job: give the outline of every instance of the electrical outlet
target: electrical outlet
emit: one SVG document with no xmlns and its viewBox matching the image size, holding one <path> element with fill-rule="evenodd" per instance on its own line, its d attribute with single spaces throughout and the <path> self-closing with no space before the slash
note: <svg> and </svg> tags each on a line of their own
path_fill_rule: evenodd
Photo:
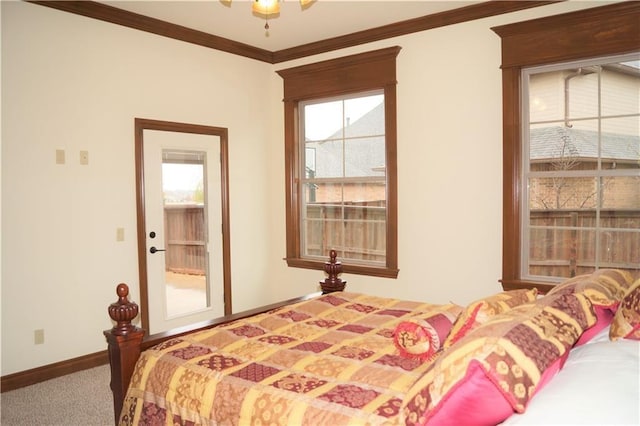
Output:
<svg viewBox="0 0 640 426">
<path fill-rule="evenodd" d="M 80 151 L 80 164 L 83 165 L 88 165 L 89 161 L 89 156 L 88 151 L 84 150 L 82 151 Z"/>
<path fill-rule="evenodd" d="M 38 330 L 34 330 L 34 343 L 37 344 L 44 344 L 44 329 L 36 329 Z"/>
</svg>

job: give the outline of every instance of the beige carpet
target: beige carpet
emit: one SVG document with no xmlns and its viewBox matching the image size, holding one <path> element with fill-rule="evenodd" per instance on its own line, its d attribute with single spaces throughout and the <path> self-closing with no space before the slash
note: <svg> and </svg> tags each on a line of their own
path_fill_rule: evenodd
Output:
<svg viewBox="0 0 640 426">
<path fill-rule="evenodd" d="M 54 379 L 23 388 L 1 394 L 0 415 L 0 425 L 5 426 L 39 425 L 52 426 L 109 426 L 114 425 L 112 400 L 112 396 L 109 386 L 109 366 L 105 365 Z"/>
</svg>

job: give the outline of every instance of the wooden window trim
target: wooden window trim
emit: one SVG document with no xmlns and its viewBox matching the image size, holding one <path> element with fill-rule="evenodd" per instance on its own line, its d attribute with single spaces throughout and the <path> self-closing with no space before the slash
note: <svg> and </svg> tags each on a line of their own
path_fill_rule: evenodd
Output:
<svg viewBox="0 0 640 426">
<path fill-rule="evenodd" d="M 502 285 L 505 290 L 535 286 L 545 292 L 554 286 L 541 282 L 523 280 L 520 273 L 521 241 L 521 190 L 522 186 L 521 107 L 521 80 L 522 68 L 527 67 L 611 55 L 630 53 L 640 50 L 640 2 L 624 2 L 491 28 L 501 37 L 502 47 L 503 132 L 503 228 Z"/>
<path fill-rule="evenodd" d="M 300 206 L 297 187 L 300 178 L 297 163 L 299 157 L 298 136 L 298 105 L 300 101 L 343 95 L 376 89 L 383 89 L 385 97 L 385 128 L 387 196 L 387 206 L 386 265 L 382 267 L 366 266 L 343 263 L 343 272 L 382 277 L 396 278 L 398 274 L 397 259 L 397 171 L 396 76 L 396 58 L 401 48 L 396 46 L 388 48 L 276 71 L 284 80 L 284 126 L 285 148 L 286 214 L 286 259 L 288 266 L 323 270 L 324 262 L 305 259 L 301 257 L 300 236 Z"/>
</svg>

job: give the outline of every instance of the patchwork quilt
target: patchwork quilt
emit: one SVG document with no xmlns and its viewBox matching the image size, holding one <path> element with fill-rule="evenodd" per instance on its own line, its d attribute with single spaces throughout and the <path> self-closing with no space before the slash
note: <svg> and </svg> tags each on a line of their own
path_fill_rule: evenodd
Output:
<svg viewBox="0 0 640 426">
<path fill-rule="evenodd" d="M 453 304 L 440 305 L 398 300 L 345 292 L 338 292 L 165 342 L 144 352 L 137 363 L 119 420 L 122 425 L 153 424 L 259 425 L 263 424 L 328 425 L 361 424 L 381 425 L 404 424 L 401 406 L 406 393 L 432 363 L 400 355 L 394 343 L 393 332 L 400 322 L 413 320 L 428 321 L 434 328 L 447 332 L 463 308 Z"/>
</svg>

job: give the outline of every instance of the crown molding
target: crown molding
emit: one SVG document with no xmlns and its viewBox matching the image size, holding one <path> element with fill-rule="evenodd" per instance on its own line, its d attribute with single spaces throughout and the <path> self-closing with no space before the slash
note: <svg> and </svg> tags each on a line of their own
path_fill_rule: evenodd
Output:
<svg viewBox="0 0 640 426">
<path fill-rule="evenodd" d="M 278 63 L 372 42 L 432 29 L 512 12 L 562 2 L 566 0 L 544 1 L 540 0 L 518 1 L 496 1 L 492 0 L 451 10 L 424 16 L 387 25 L 315 42 L 273 52 L 273 63 Z"/>
<path fill-rule="evenodd" d="M 104 21 L 214 49 L 256 60 L 274 64 L 345 48 L 440 27 L 565 1 L 561 0 L 498 1 L 493 0 L 374 28 L 277 51 L 270 51 L 211 34 L 131 12 L 94 1 L 84 1 L 48 0 L 42 1 L 31 0 L 27 2 Z"/>
</svg>

